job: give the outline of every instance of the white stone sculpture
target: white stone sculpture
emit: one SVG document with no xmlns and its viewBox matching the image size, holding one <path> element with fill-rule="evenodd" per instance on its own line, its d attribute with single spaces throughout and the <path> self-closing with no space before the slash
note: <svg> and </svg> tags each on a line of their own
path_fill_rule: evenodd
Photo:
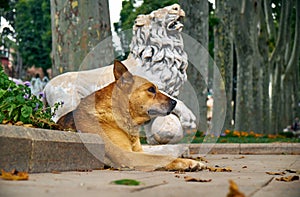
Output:
<svg viewBox="0 0 300 197">
<path fill-rule="evenodd" d="M 133 36 L 130 48 L 130 53 L 127 59 L 123 62 L 132 73 L 146 78 L 156 84 L 160 90 L 171 96 L 176 97 L 179 95 L 179 89 L 187 79 L 186 71 L 188 63 L 187 55 L 183 49 L 183 41 L 180 33 L 183 27 L 179 20 L 186 15 L 177 3 L 152 12 L 148 15 L 139 15 L 135 21 L 133 28 Z M 73 72 L 65 73 L 56 77 L 49 82 L 44 90 L 47 102 L 51 107 L 57 102 L 64 101 L 63 107 L 58 109 L 52 120 L 56 121 L 62 116 L 75 109 L 79 103 L 80 99 L 105 86 L 114 81 L 112 65 L 106 67 L 85 71 Z M 177 104 L 173 114 L 159 118 L 153 121 L 145 127 L 148 144 L 157 144 L 176 143 L 180 141 L 183 136 L 183 131 L 189 129 L 195 129 L 196 127 L 194 114 L 186 107 L 182 101 L 178 100 Z"/>
</svg>

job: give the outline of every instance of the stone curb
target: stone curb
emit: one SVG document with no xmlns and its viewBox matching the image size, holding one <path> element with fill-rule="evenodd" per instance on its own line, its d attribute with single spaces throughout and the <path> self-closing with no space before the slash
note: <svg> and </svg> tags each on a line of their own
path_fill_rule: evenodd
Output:
<svg viewBox="0 0 300 197">
<path fill-rule="evenodd" d="M 86 134 L 40 129 L 4 125 L 0 125 L 0 168 L 9 171 L 16 168 L 18 171 L 37 172 L 65 171 L 76 170 L 87 170 L 104 167 L 102 160 L 104 157 L 104 144 L 99 135 L 93 134 Z"/>
<path fill-rule="evenodd" d="M 206 143 L 208 144 L 189 144 L 167 145 L 153 145 L 155 146 L 143 145 L 143 151 L 155 154 L 162 154 L 163 152 L 174 156 L 191 156 L 211 154 L 240 154 L 263 155 L 274 155 L 285 154 L 300 155 L 300 143 L 252 143 L 241 144 L 237 143 L 225 144 L 227 143 L 221 144 L 212 144 Z"/>
</svg>

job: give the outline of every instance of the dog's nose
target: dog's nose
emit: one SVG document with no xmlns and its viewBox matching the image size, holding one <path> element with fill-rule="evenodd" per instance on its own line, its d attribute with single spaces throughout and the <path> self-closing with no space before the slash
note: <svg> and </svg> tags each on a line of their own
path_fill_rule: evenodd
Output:
<svg viewBox="0 0 300 197">
<path fill-rule="evenodd" d="M 175 107 L 177 103 L 177 101 L 173 99 L 172 99 L 169 101 L 171 110 L 173 110 Z"/>
<path fill-rule="evenodd" d="M 169 109 L 167 113 L 167 115 L 169 115 L 175 107 L 177 103 L 178 102 L 172 99 L 170 99 L 169 104 Z"/>
</svg>

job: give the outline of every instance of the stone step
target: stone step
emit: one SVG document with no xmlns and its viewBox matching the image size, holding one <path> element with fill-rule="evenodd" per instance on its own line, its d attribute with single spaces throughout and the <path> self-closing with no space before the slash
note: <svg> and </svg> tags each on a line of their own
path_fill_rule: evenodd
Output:
<svg viewBox="0 0 300 197">
<path fill-rule="evenodd" d="M 169 154 L 175 156 L 193 156 L 200 155 L 198 156 L 209 154 L 240 154 L 263 155 L 272 155 L 285 154 L 300 155 L 300 143 L 227 143 L 218 143 L 214 144 L 210 143 L 204 143 L 200 144 L 187 144 L 165 145 L 143 145 L 143 151 L 155 154 Z"/>
<path fill-rule="evenodd" d="M 18 171 L 37 172 L 65 171 L 76 170 L 87 170 L 100 168 L 104 166 L 102 162 L 104 157 L 104 144 L 99 135 L 93 134 L 88 134 L 69 132 L 32 128 L 17 126 L 0 125 L 0 168 L 9 171 L 16 168 Z"/>
</svg>

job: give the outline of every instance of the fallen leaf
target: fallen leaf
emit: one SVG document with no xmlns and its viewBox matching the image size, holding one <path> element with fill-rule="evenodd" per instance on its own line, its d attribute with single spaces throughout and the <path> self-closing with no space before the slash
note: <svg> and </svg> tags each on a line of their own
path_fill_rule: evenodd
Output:
<svg viewBox="0 0 300 197">
<path fill-rule="evenodd" d="M 111 182 L 111 183 L 119 185 L 125 185 L 132 186 L 136 186 L 141 184 L 141 182 L 136 180 L 130 179 L 119 179 L 121 180 L 116 180 Z"/>
<path fill-rule="evenodd" d="M 287 173 L 283 172 L 266 172 L 266 174 L 273 175 L 285 175 Z"/>
<path fill-rule="evenodd" d="M 10 171 L 12 172 L 7 172 L 3 170 L 1 170 L 1 175 L 0 177 L 5 180 L 28 180 L 29 178 L 29 176 L 27 172 L 18 172 L 18 171 L 14 169 L 15 170 Z"/>
<path fill-rule="evenodd" d="M 276 178 L 277 181 L 290 182 L 292 181 L 299 180 L 299 176 L 294 175 L 292 176 L 288 176 L 284 177 Z"/>
<path fill-rule="evenodd" d="M 210 171 L 215 172 L 232 172 L 232 169 L 228 167 L 221 168 L 217 167 L 210 167 L 206 168 Z"/>
<path fill-rule="evenodd" d="M 175 171 L 174 174 L 185 174 L 187 172 L 183 171 Z"/>
<path fill-rule="evenodd" d="M 35 127 L 31 124 L 25 124 L 22 126 L 29 128 L 33 128 Z"/>
<path fill-rule="evenodd" d="M 286 169 L 285 171 L 289 173 L 297 173 L 297 170 L 293 169 Z"/>
<path fill-rule="evenodd" d="M 54 170 L 50 173 L 55 174 L 61 174 L 61 172 L 59 171 Z"/>
<path fill-rule="evenodd" d="M 94 170 L 90 169 L 76 169 L 77 172 L 92 172 Z"/>
<path fill-rule="evenodd" d="M 185 176 L 184 178 L 186 182 L 210 182 L 213 180 L 211 179 L 200 179 L 189 176 Z"/>
<path fill-rule="evenodd" d="M 234 157 L 234 159 L 244 159 L 245 157 L 246 156 L 242 156 L 238 157 Z"/>
<path fill-rule="evenodd" d="M 23 122 L 21 121 L 16 122 L 14 125 L 17 126 L 22 126 L 23 124 Z"/>
<path fill-rule="evenodd" d="M 2 124 L 8 124 L 9 122 L 9 120 L 4 120 L 3 119 Z"/>
<path fill-rule="evenodd" d="M 239 190 L 237 185 L 233 180 L 229 180 L 230 185 L 229 186 L 229 194 L 228 192 L 227 197 L 245 197 L 245 195 L 241 192 Z"/>
</svg>

